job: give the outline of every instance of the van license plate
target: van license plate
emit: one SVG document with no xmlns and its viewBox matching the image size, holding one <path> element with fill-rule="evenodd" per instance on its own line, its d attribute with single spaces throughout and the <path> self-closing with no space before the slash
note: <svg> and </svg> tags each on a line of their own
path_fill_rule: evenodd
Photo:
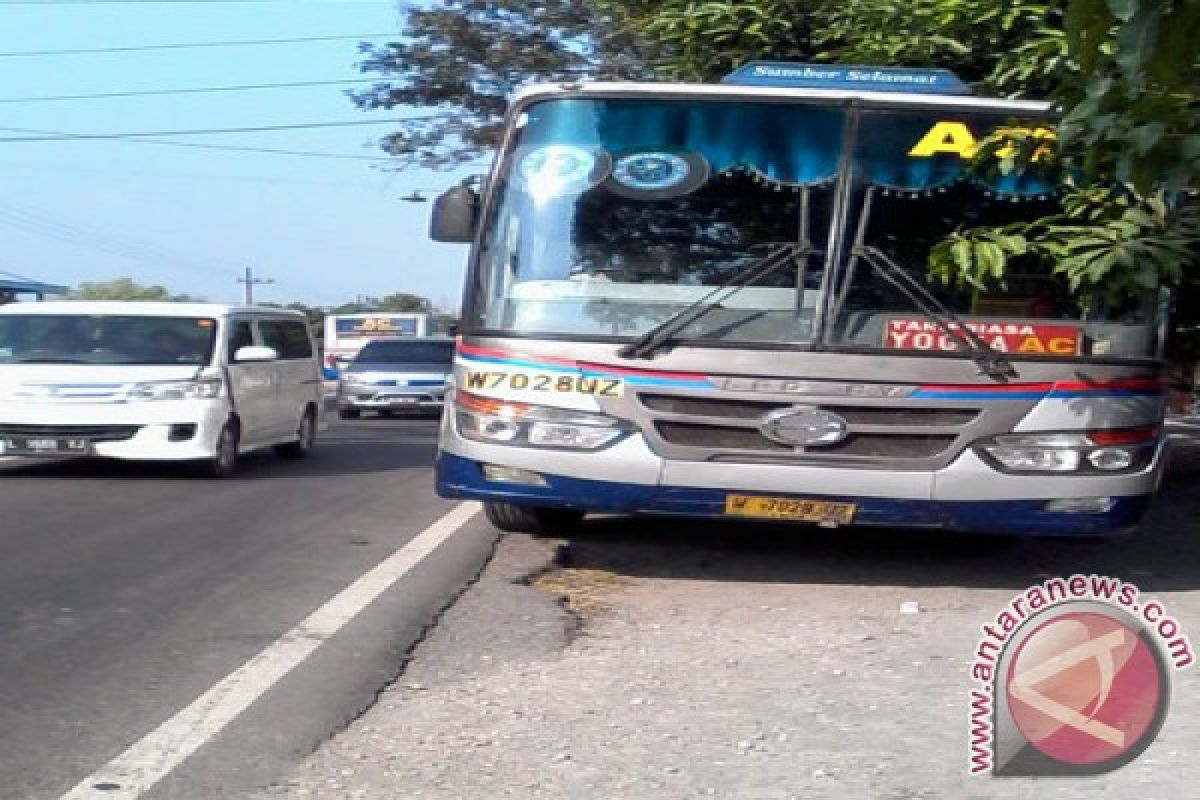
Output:
<svg viewBox="0 0 1200 800">
<path fill-rule="evenodd" d="M 848 524 L 852 521 L 856 508 L 855 504 L 801 499 L 738 495 L 727 495 L 725 501 L 725 514 L 732 516 L 784 520 L 815 522 L 831 521 L 841 524 Z"/>
<path fill-rule="evenodd" d="M 89 453 L 91 449 L 90 442 L 85 439 L 22 438 L 7 438 L 0 440 L 0 453 L 11 455 L 76 455 Z"/>
</svg>

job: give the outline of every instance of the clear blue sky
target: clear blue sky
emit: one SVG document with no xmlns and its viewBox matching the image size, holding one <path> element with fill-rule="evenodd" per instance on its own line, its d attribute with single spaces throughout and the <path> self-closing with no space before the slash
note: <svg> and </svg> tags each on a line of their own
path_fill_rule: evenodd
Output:
<svg viewBox="0 0 1200 800">
<path fill-rule="evenodd" d="M 466 253 L 462 246 L 431 243 L 426 235 L 430 204 L 403 203 L 398 197 L 414 188 L 450 186 L 457 174 L 378 170 L 371 161 L 309 158 L 104 141 L 2 142 L 20 134 L 0 129 L 0 270 L 65 285 L 125 276 L 218 301 L 240 299 L 243 287 L 234 280 L 247 264 L 277 283 L 256 288 L 256 299 L 330 305 L 365 296 L 407 290 L 456 307 Z M 357 40 L 255 46 L 32 57 L 0 57 L 0 127 L 84 133 L 118 133 L 393 118 L 421 113 L 417 108 L 365 113 L 356 109 L 339 86 L 50 102 L 5 102 L 24 97 L 359 78 Z M 0 2 L 0 52 L 399 32 L 402 10 L 394 0 L 177 0 L 168 2 Z M 172 137 L 173 141 L 290 149 L 363 156 L 381 154 L 370 141 L 390 130 L 383 125 L 260 133 Z M 111 252 L 139 254 L 136 260 Z"/>
</svg>

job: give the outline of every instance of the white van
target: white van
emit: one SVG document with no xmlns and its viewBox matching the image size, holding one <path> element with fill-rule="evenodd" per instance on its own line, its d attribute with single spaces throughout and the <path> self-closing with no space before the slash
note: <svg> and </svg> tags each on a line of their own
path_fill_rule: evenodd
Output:
<svg viewBox="0 0 1200 800">
<path fill-rule="evenodd" d="M 144 460 L 194 460 L 209 474 L 221 478 L 234 472 L 239 453 L 273 446 L 282 457 L 306 457 L 324 420 L 319 361 L 308 325 L 301 313 L 263 307 L 180 303 L 105 302 L 14 303 L 0 308 L 0 456 L 42 457 L 91 456 Z"/>
</svg>

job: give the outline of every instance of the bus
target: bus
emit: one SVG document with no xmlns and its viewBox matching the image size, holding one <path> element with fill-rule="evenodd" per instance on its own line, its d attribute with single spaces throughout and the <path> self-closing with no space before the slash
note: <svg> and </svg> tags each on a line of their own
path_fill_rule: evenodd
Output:
<svg viewBox="0 0 1200 800">
<path fill-rule="evenodd" d="M 435 486 L 443 497 L 480 499 L 495 527 L 521 531 L 563 530 L 589 513 L 694 516 L 1030 535 L 1103 536 L 1135 530 L 1159 483 L 1164 461 L 1164 290 L 1153 287 L 1131 296 L 1081 295 L 1050 265 L 1027 255 L 1010 261 L 1004 279 L 977 286 L 930 277 L 929 251 L 957 230 L 1041 218 L 1060 209 L 1064 180 L 1039 152 L 1012 168 L 977 157 L 986 141 L 1052 139 L 1054 115 L 1045 103 L 975 97 L 953 74 L 942 70 L 751 63 L 717 85 L 602 83 L 535 86 L 513 100 L 493 169 L 483 184 L 452 187 L 433 205 L 432 238 L 472 243 L 457 347 L 453 394 L 441 424 Z"/>
<path fill-rule="evenodd" d="M 405 337 L 425 337 L 433 334 L 432 314 L 424 312 L 369 312 L 365 313 L 332 314 L 325 317 L 323 344 L 324 350 L 323 377 L 327 380 L 336 380 L 343 366 L 353 358 L 367 341 L 380 338 Z"/>
</svg>

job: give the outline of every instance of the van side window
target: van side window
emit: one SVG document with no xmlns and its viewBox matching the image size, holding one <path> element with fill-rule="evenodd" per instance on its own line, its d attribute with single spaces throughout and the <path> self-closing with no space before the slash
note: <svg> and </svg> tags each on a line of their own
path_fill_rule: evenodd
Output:
<svg viewBox="0 0 1200 800">
<path fill-rule="evenodd" d="M 306 359 L 312 357 L 313 351 L 307 326 L 304 322 L 288 320 L 281 323 L 285 340 L 284 358 L 299 359 Z"/>
<path fill-rule="evenodd" d="M 231 364 L 235 362 L 234 354 L 241 348 L 254 345 L 253 334 L 252 328 L 250 322 L 245 320 L 237 320 L 233 322 L 228 341 L 228 347 L 227 362 Z"/>
<path fill-rule="evenodd" d="M 265 345 L 276 350 L 281 360 L 298 360 L 312 357 L 312 349 L 306 326 L 303 322 L 290 320 L 261 320 L 258 325 Z"/>
</svg>

